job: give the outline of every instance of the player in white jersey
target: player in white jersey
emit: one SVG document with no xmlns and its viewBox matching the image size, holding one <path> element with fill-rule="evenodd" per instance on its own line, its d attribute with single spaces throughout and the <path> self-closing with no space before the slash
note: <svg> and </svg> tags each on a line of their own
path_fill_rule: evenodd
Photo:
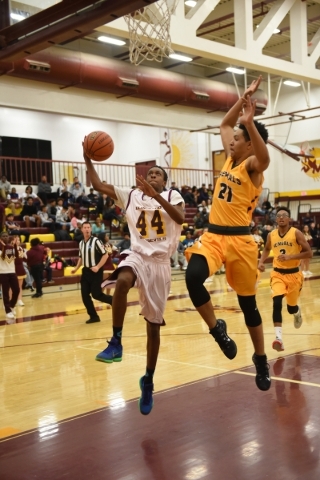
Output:
<svg viewBox="0 0 320 480">
<path fill-rule="evenodd" d="M 171 277 L 170 257 L 176 250 L 181 232 L 181 226 L 184 221 L 184 201 L 179 192 L 173 190 L 165 191 L 167 174 L 160 166 L 151 167 L 147 174 L 146 180 L 138 174 L 137 179 L 138 189 L 132 189 L 116 187 L 101 182 L 89 158 L 84 154 L 89 177 L 95 190 L 106 194 L 115 200 L 117 205 L 126 210 L 126 216 L 131 236 L 131 251 L 126 251 L 128 255 L 108 279 L 108 283 L 116 279 L 116 283 L 112 306 L 113 328 L 113 335 L 107 348 L 96 356 L 96 360 L 108 363 L 121 361 L 123 349 L 121 341 L 123 325 L 127 306 L 127 296 L 130 289 L 134 286 L 138 287 L 141 312 L 146 321 L 147 333 L 147 358 L 146 373 L 140 380 L 141 396 L 139 400 L 140 412 L 145 415 L 149 414 L 153 406 L 153 379 L 160 346 L 160 326 L 165 324 L 163 317 L 166 301 L 170 291 Z"/>
</svg>

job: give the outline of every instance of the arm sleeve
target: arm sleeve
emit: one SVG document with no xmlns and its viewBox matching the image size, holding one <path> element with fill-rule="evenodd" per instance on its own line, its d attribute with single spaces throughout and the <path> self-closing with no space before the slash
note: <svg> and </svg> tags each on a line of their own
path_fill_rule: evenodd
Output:
<svg viewBox="0 0 320 480">
<path fill-rule="evenodd" d="M 182 203 L 183 208 L 185 207 L 185 203 L 183 198 L 180 193 L 175 190 L 171 190 L 172 193 L 171 194 L 170 200 L 169 202 L 173 205 L 177 205 L 181 203 Z"/>
<path fill-rule="evenodd" d="M 98 239 L 96 242 L 96 249 L 103 255 L 107 253 L 107 251 L 103 243 Z"/>
<path fill-rule="evenodd" d="M 117 200 L 115 200 L 115 204 L 119 206 L 121 208 L 126 209 L 130 193 L 133 190 L 129 188 L 115 187 L 114 188 L 117 198 Z"/>
</svg>

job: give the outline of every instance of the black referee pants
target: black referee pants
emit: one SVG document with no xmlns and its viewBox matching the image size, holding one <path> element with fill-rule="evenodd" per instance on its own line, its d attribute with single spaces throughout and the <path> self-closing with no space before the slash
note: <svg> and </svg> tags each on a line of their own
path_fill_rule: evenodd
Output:
<svg viewBox="0 0 320 480">
<path fill-rule="evenodd" d="M 97 300 L 108 304 L 112 304 L 112 296 L 104 294 L 102 291 L 101 286 L 103 279 L 103 267 L 98 272 L 94 272 L 89 268 L 83 267 L 82 271 L 81 282 L 81 292 L 83 304 L 85 305 L 88 314 L 90 318 L 95 318 L 99 317 L 95 309 L 92 299 L 92 297 Z"/>
</svg>

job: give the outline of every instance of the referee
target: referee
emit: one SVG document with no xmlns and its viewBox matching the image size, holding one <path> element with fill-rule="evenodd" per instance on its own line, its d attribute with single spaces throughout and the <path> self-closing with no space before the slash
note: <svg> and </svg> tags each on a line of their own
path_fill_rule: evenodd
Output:
<svg viewBox="0 0 320 480">
<path fill-rule="evenodd" d="M 79 243 L 79 259 L 77 265 L 72 271 L 73 274 L 83 265 L 81 280 L 81 290 L 82 300 L 87 310 L 89 318 L 86 322 L 88 324 L 101 321 L 95 309 L 91 296 L 97 300 L 112 305 L 112 296 L 103 293 L 101 287 L 103 280 L 103 267 L 108 258 L 108 254 L 102 242 L 97 238 L 92 235 L 91 223 L 87 222 L 84 222 L 81 227 L 84 239 Z"/>
</svg>

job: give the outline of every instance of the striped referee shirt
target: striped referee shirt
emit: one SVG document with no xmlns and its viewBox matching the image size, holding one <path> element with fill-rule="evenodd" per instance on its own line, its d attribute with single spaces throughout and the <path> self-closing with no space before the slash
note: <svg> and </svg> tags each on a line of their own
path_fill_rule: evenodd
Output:
<svg viewBox="0 0 320 480">
<path fill-rule="evenodd" d="M 103 255 L 107 253 L 106 249 L 102 242 L 98 238 L 91 236 L 86 242 L 82 240 L 79 245 L 79 257 L 81 257 L 83 266 L 89 268 L 96 266 L 100 261 Z"/>
</svg>

